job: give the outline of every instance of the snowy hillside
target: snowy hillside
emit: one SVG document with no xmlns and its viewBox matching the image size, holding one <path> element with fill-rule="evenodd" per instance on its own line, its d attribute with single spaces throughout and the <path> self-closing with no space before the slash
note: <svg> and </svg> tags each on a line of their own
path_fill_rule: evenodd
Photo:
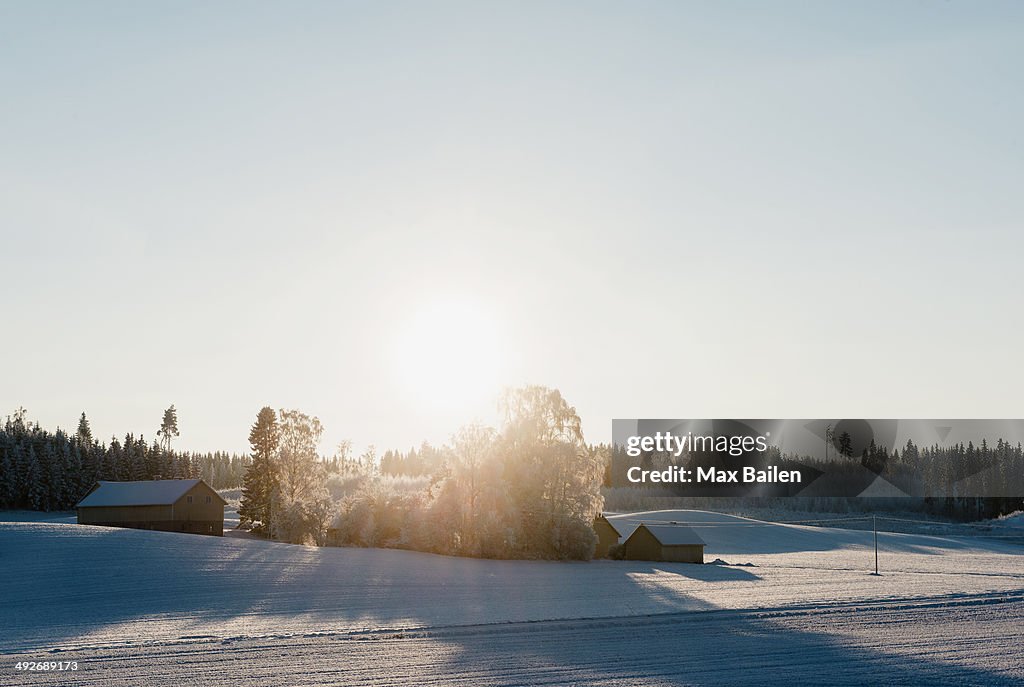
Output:
<svg viewBox="0 0 1024 687">
<path fill-rule="evenodd" d="M 1011 531 L 1024 531 L 1024 511 L 1018 511 L 987 522 L 994 528 L 1005 529 Z"/>
<path fill-rule="evenodd" d="M 676 523 L 690 527 L 699 534 L 706 544 L 705 552 L 708 560 L 720 556 L 733 562 L 759 555 L 772 555 L 775 561 L 795 558 L 802 561 L 820 560 L 827 565 L 828 560 L 874 547 L 872 531 L 796 524 L 779 524 L 715 512 L 688 510 L 663 510 L 628 514 L 608 515 L 609 520 L 622 525 L 623 532 L 630 532 L 640 523 Z M 935 536 L 880 533 L 880 546 L 886 553 L 909 554 L 929 551 L 944 552 L 972 552 L 976 555 L 984 555 L 989 552 L 1019 553 L 1022 548 L 995 538 L 984 538 L 965 528 L 964 536 Z M 870 528 L 869 519 L 853 517 L 849 519 Z M 831 519 L 844 523 L 848 520 L 839 516 L 825 516 L 824 523 Z M 777 554 L 799 554 L 781 558 Z"/>
<path fill-rule="evenodd" d="M 91 684 L 119 684 L 130 671 L 144 684 L 175 684 L 174 676 L 222 656 L 245 655 L 254 684 L 279 684 L 284 653 L 313 668 L 338 652 L 346 659 L 317 681 L 350 685 L 361 680 L 391 684 L 404 669 L 417 676 L 466 674 L 466 684 L 502 684 L 526 669 L 552 675 L 552 683 L 663 684 L 680 670 L 705 676 L 698 683 L 720 683 L 735 666 L 735 657 L 715 663 L 714 645 L 689 645 L 685 653 L 669 639 L 701 631 L 758 665 L 765 660 L 752 637 L 760 635 L 785 648 L 787 635 L 800 639 L 786 650 L 804 655 L 786 674 L 788 679 L 804 670 L 810 684 L 821 660 L 878 666 L 895 679 L 910 675 L 906 656 L 927 649 L 931 656 L 920 675 L 965 677 L 967 684 L 1011 684 L 1024 677 L 1024 667 L 1005 639 L 967 649 L 945 636 L 951 618 L 988 636 L 1024 621 L 1024 549 L 1008 544 L 902 535 L 881 535 L 883 577 L 871 576 L 870 533 L 769 524 L 705 512 L 671 511 L 640 516 L 693 523 L 708 544 L 708 557 L 746 565 L 700 565 L 603 561 L 572 563 L 459 559 L 399 550 L 310 548 L 250 540 L 81 526 L 57 522 L 0 522 L 0 573 L 5 581 L 5 603 L 0 604 L 0 653 L 42 657 L 35 660 L 80 660 L 94 671 L 80 671 L 74 679 Z M 156 661 L 164 678 L 142 677 L 150 672 L 130 656 Z M 381 655 L 388 655 L 394 680 L 381 673 Z M 905 655 L 895 664 L 884 657 Z M 886 625 L 901 617 L 903 626 Z"/>
</svg>

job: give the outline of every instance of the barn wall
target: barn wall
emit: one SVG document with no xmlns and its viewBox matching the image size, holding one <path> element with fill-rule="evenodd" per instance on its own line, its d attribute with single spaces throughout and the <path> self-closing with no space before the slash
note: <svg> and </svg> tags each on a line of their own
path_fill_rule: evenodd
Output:
<svg viewBox="0 0 1024 687">
<path fill-rule="evenodd" d="M 625 558 L 631 560 L 636 560 L 655 561 L 662 560 L 662 547 L 660 543 L 649 531 L 640 526 L 628 539 L 625 546 Z"/>
<path fill-rule="evenodd" d="M 597 519 L 594 523 L 594 529 L 597 535 L 598 539 L 595 550 L 594 557 L 599 558 L 607 557 L 610 547 L 617 544 L 619 537 L 618 533 L 609 523 L 602 519 Z"/>
<path fill-rule="evenodd" d="M 626 545 L 625 557 L 630 560 L 677 562 L 694 563 L 703 563 L 703 545 L 685 545 L 663 546 L 654 535 L 646 529 L 641 527 L 627 540 Z"/>
<path fill-rule="evenodd" d="M 674 562 L 695 563 L 703 563 L 703 546 L 699 545 L 677 545 L 673 546 L 661 546 L 662 557 L 663 556 L 661 560 Z"/>
<path fill-rule="evenodd" d="M 86 507 L 78 508 L 79 524 L 124 523 L 131 522 L 164 521 L 171 520 L 171 507 L 167 505 L 153 506 Z"/>
<path fill-rule="evenodd" d="M 199 482 L 174 503 L 173 510 L 173 519 L 180 521 L 220 522 L 222 530 L 223 526 L 223 503 L 218 494 L 204 483 Z"/>
<path fill-rule="evenodd" d="M 204 534 L 218 536 L 223 536 L 223 523 L 214 521 L 207 522 L 201 521 L 155 520 L 141 520 L 137 521 L 121 520 L 114 521 L 83 520 L 80 515 L 79 524 L 147 530 Z"/>
</svg>

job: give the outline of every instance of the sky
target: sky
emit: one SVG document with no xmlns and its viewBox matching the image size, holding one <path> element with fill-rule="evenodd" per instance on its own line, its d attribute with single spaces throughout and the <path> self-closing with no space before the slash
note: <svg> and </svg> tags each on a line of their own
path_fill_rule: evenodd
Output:
<svg viewBox="0 0 1024 687">
<path fill-rule="evenodd" d="M 499 389 L 530 383 L 558 388 L 580 414 L 588 440 L 609 441 L 613 417 L 1021 417 L 1024 368 L 1020 363 L 1022 277 L 1024 4 L 915 1 L 874 3 L 40 2 L 0 2 L 0 362 L 0 417 L 22 406 L 43 426 L 73 428 L 83 410 L 101 439 L 130 432 L 153 438 L 168 404 L 177 406 L 182 449 L 246 451 L 249 428 L 261 406 L 301 409 L 323 421 L 325 454 L 343 439 L 379 450 L 443 442 L 463 423 L 496 423 Z"/>
</svg>

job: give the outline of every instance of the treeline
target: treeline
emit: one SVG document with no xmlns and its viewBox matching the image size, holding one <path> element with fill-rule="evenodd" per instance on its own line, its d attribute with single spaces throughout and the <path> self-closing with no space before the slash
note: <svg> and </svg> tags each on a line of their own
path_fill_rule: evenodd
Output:
<svg viewBox="0 0 1024 687">
<path fill-rule="evenodd" d="M 557 390 L 531 386 L 507 392 L 503 400 L 506 420 L 502 430 L 475 425 L 462 428 L 448 446 L 437 448 L 425 445 L 408 453 L 386 452 L 378 464 L 365 454 L 354 462 L 344 449 L 330 462 L 318 460 L 314 447 L 322 429 L 317 420 L 296 411 L 261 410 L 249 436 L 254 460 L 246 477 L 239 517 L 243 525 L 257 532 L 296 543 L 399 547 L 447 554 L 485 557 L 586 559 L 592 556 L 596 539 L 591 522 L 601 507 L 600 489 L 606 457 L 584 443 L 580 419 Z"/>
<path fill-rule="evenodd" d="M 992 518 L 1024 508 L 1024 447 L 1019 443 L 1014 445 L 999 438 L 993 447 L 984 438 L 977 447 L 972 442 L 945 447 L 937 445 L 919 448 L 909 439 L 902 451 L 894 450 L 891 455 L 886 448 L 871 446 L 865 450 L 861 458 L 862 465 L 883 476 L 906 480 L 908 473 L 918 480 L 916 493 L 923 494 L 929 511 L 962 519 L 977 519 Z"/>
<path fill-rule="evenodd" d="M 937 445 L 919 447 L 910 440 L 900 449 L 892 449 L 872 442 L 856 456 L 847 434 L 835 437 L 836 451 L 827 459 L 817 456 L 782 455 L 775 446 L 757 456 L 757 460 L 777 464 L 789 461 L 811 465 L 823 472 L 808 491 L 857 494 L 869 489 L 878 475 L 911 497 L 890 496 L 884 503 L 899 502 L 899 508 L 964 520 L 989 519 L 1024 509 L 1024 446 L 998 439 L 993 447 L 984 438 L 977 447 L 973 442 L 945 447 Z M 684 489 L 665 487 L 659 489 L 644 485 L 612 487 L 627 484 L 626 471 L 634 462 L 620 445 L 608 450 L 615 458 L 609 463 L 605 476 L 605 485 L 613 496 L 612 509 L 630 509 L 643 502 L 648 509 L 658 493 L 675 498 L 674 506 L 690 508 L 735 509 L 754 506 L 759 498 L 777 508 L 837 512 L 867 512 L 879 508 L 885 495 L 867 498 L 856 497 L 796 496 L 780 498 L 776 495 L 732 497 L 726 489 L 720 494 L 708 493 L 701 496 L 687 496 Z M 688 464 L 696 458 L 691 453 L 675 458 L 667 454 L 644 454 L 640 464 L 646 469 L 659 469 L 671 464 Z"/>
<path fill-rule="evenodd" d="M 445 447 L 435 447 L 425 442 L 417 449 L 413 448 L 406 452 L 390 450 L 384 453 L 380 462 L 380 472 L 385 475 L 417 477 L 437 474 L 451 458 L 449 449 Z"/>
<path fill-rule="evenodd" d="M 858 489 L 867 489 L 877 474 L 901 490 L 918 498 L 906 498 L 908 508 L 916 504 L 925 512 L 965 520 L 989 519 L 1022 509 L 1024 503 L 1024 447 L 1019 443 L 1014 445 L 999 438 L 993 447 L 985 438 L 976 447 L 972 441 L 944 447 L 937 445 L 919 447 L 910 439 L 901 449 L 893 449 L 871 442 L 857 457 L 839 441 L 839 457 L 827 461 L 811 458 L 800 459 L 826 470 L 827 478 L 840 479 Z"/>
<path fill-rule="evenodd" d="M 906 465 L 920 475 L 929 496 L 944 494 L 956 495 L 957 485 L 967 483 L 973 492 L 993 494 L 1004 493 L 1020 486 L 1024 475 L 1024 447 L 1019 443 L 1013 445 L 999 438 L 993 448 L 984 438 L 977 447 L 970 441 L 966 446 L 962 443 L 948 447 L 932 446 L 919 449 L 912 441 L 908 441 L 902 452 L 894 451 L 889 462 L 881 466 L 883 472 L 891 464 L 895 466 Z M 884 459 L 885 449 L 880 449 L 875 460 Z"/>
<path fill-rule="evenodd" d="M 59 429 L 51 432 L 28 420 L 25 410 L 21 409 L 7 418 L 0 430 L 0 508 L 50 511 L 72 509 L 99 480 L 119 481 L 182 478 L 201 478 L 216 489 L 240 486 L 247 467 L 247 457 L 219 452 L 205 454 L 173 451 L 157 441 L 150 443 L 142 436 L 126 435 L 121 441 L 114 436 L 107 445 L 94 440 L 86 414 L 82 414 L 75 434 L 69 434 Z"/>
</svg>

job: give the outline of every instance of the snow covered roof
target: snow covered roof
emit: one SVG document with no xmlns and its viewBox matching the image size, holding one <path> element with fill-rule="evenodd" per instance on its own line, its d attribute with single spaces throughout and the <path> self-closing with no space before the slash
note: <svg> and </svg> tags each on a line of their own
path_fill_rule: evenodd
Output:
<svg viewBox="0 0 1024 687">
<path fill-rule="evenodd" d="M 187 492 L 203 480 L 197 479 L 173 479 L 169 480 L 158 480 L 123 482 L 100 481 L 98 486 L 79 503 L 77 507 L 136 506 L 173 504 Z"/>
<path fill-rule="evenodd" d="M 637 520 L 612 519 L 602 515 L 601 517 L 614 529 L 619 536 L 621 541 L 628 538 L 642 522 Z"/>
<path fill-rule="evenodd" d="M 686 525 L 675 524 L 671 523 L 667 524 L 652 524 L 644 523 L 640 525 L 650 531 L 663 546 L 688 545 L 704 545 L 705 543 L 697 533 L 693 529 Z"/>
</svg>

